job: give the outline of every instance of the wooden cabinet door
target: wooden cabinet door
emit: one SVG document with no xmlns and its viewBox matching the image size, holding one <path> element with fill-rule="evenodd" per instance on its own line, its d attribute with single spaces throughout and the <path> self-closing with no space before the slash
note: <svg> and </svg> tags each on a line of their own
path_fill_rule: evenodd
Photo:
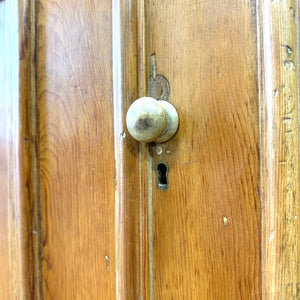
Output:
<svg viewBox="0 0 300 300">
<path fill-rule="evenodd" d="M 3 267 L 0 273 L 0 299 L 297 299 L 299 288 L 299 136 L 298 123 L 299 51 L 299 1 L 227 0 L 204 1 L 187 0 L 169 1 L 153 0 L 103 1 L 47 0 L 19 1 L 0 1 L 0 34 L 5 43 L 0 55 L 2 81 L 0 148 L 1 176 L 1 200 L 0 259 Z M 128 133 L 125 120 L 128 107 L 137 99 L 144 96 L 170 101 L 178 111 L 180 123 L 178 131 L 172 139 L 162 144 L 137 142 Z M 167 189 L 160 189 L 157 167 L 160 163 L 167 165 Z"/>
</svg>

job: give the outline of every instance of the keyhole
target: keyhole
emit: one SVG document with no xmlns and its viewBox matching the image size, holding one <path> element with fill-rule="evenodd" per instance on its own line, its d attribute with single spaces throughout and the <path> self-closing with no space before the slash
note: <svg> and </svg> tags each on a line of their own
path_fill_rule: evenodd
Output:
<svg viewBox="0 0 300 300">
<path fill-rule="evenodd" d="M 163 191 L 168 189 L 169 184 L 168 179 L 168 174 L 169 170 L 168 166 L 165 162 L 161 162 L 156 165 L 157 181 L 157 187 L 161 190 Z"/>
</svg>

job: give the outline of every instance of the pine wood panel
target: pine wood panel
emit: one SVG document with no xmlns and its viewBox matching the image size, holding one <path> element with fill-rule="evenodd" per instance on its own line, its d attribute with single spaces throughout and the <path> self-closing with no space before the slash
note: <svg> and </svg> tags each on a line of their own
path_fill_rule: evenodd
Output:
<svg viewBox="0 0 300 300">
<path fill-rule="evenodd" d="M 165 75 L 169 80 L 171 89 L 170 100 L 178 110 L 180 121 L 179 131 L 173 140 L 163 145 L 163 155 L 157 155 L 155 146 L 153 150 L 154 167 L 158 161 L 166 161 L 169 166 L 169 190 L 162 192 L 156 188 L 156 175 L 153 176 L 153 221 L 154 299 L 261 299 L 260 248 L 259 165 L 258 100 L 256 24 L 256 8 L 254 1 L 162 1 L 150 0 L 150 51 L 156 55 L 157 73 Z"/>
<path fill-rule="evenodd" d="M 53 1 L 41 0 L 39 12 L 39 73 L 41 182 L 43 213 L 43 247 L 44 295 L 45 299 L 114 299 L 116 295 L 115 222 L 115 162 L 114 153 L 112 79 L 112 10 L 110 1 L 87 1 L 79 3 L 75 1 Z"/>
<path fill-rule="evenodd" d="M 81 2 L 40 0 L 38 29 L 36 33 L 36 1 L 0 1 L 0 38 L 6 41 L 0 51 L 0 223 L 0 298 L 33 299 L 176 299 L 297 299 L 299 290 L 299 145 L 298 97 L 299 75 L 299 19 L 300 7 L 297 1 L 182 1 L 166 2 L 154 0 L 146 1 L 87 1 Z M 155 53 L 158 74 L 166 75 L 171 85 L 170 100 L 179 111 L 180 127 L 177 137 L 162 146 L 162 155 L 157 145 L 138 144 L 128 134 L 125 127 L 125 118 L 128 107 L 135 99 L 149 93 L 150 53 Z M 156 188 L 155 164 L 163 160 L 169 164 L 169 189 L 163 193 Z M 41 247 L 41 218 L 43 222 L 43 255 Z"/>
</svg>

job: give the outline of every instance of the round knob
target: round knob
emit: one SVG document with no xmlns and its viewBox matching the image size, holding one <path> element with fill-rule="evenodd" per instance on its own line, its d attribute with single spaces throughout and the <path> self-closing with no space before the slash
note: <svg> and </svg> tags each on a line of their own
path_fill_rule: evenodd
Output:
<svg viewBox="0 0 300 300">
<path fill-rule="evenodd" d="M 160 143 L 164 142 L 168 140 L 176 133 L 178 126 L 178 116 L 176 110 L 169 102 L 165 101 L 157 101 L 156 99 L 149 97 L 144 97 L 135 101 L 130 107 L 127 113 L 126 122 L 128 130 L 132 137 L 141 142 L 150 142 L 154 141 Z"/>
</svg>

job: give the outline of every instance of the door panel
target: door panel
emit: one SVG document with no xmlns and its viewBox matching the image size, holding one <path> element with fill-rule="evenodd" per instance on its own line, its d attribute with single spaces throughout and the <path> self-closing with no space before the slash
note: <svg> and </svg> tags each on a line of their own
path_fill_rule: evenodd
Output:
<svg viewBox="0 0 300 300">
<path fill-rule="evenodd" d="M 155 53 L 157 65 L 157 73 L 167 77 L 170 84 L 170 101 L 178 110 L 180 121 L 180 127 L 174 139 L 162 145 L 163 154 L 158 156 L 155 145 L 153 149 L 154 168 L 159 161 L 165 161 L 169 166 L 169 189 L 161 192 L 156 186 L 156 172 L 153 173 L 153 231 L 154 289 L 155 299 L 259 299 L 261 294 L 259 237 L 260 233 L 259 186 L 259 161 L 257 56 L 255 5 L 253 1 L 184 1 L 168 2 L 152 0 L 150 4 L 150 44 L 151 54 Z"/>
<path fill-rule="evenodd" d="M 111 5 L 110 1 L 101 2 L 91 1 L 80 4 L 76 1 L 41 1 L 39 15 L 39 73 L 41 180 L 43 227 L 43 251 L 44 291 L 46 299 L 113 299 L 115 295 L 115 240 L 114 163 L 113 114 L 112 92 Z"/>
<path fill-rule="evenodd" d="M 0 50 L 0 114 L 1 118 L 0 139 L 0 252 L 1 268 L 0 298 L 32 299 L 297 299 L 299 290 L 299 208 L 299 25 L 300 4 L 295 0 L 262 1 L 258 0 L 182 1 L 139 0 L 87 1 L 13 1 L 0 1 L 0 35 L 5 44 Z M 178 109 L 180 121 L 179 130 L 174 138 L 163 144 L 137 143 L 126 130 L 126 112 L 134 100 L 145 95 L 160 98 L 159 92 Z M 157 183 L 157 163 L 165 163 L 168 168 L 168 189 L 162 191 Z M 161 85 L 162 75 L 169 81 Z"/>
</svg>

